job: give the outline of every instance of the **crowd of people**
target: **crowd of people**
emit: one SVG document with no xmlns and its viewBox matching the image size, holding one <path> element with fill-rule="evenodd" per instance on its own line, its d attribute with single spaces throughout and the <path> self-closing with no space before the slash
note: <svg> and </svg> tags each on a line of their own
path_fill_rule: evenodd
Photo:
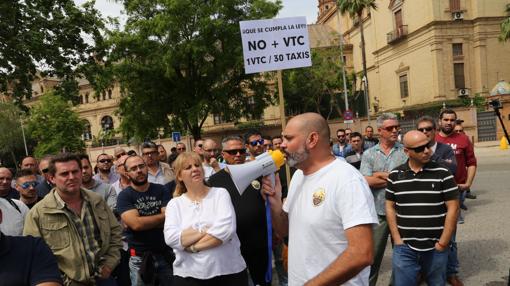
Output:
<svg viewBox="0 0 510 286">
<path fill-rule="evenodd" d="M 416 285 L 424 280 L 429 285 L 463 285 L 458 276 L 459 267 L 456 231 L 457 223 L 464 223 L 459 209 L 467 210 L 463 199 L 476 197 L 468 193 L 476 173 L 476 161 L 471 140 L 463 133 L 454 110 L 445 109 L 437 119 L 425 115 L 417 120 L 416 129 L 403 134 L 396 116 L 386 112 L 377 118 L 377 139 L 373 126 L 367 126 L 362 134 L 349 128 L 336 130 L 336 142 L 332 142 L 327 121 L 317 113 L 306 113 L 292 117 L 280 136 L 268 137 L 253 129 L 242 136 L 227 136 L 217 143 L 213 138 L 197 139 L 188 152 L 184 143 L 178 143 L 168 154 L 163 146 L 148 141 L 141 144 L 140 155 L 117 147 L 112 154 L 99 154 L 94 167 L 88 155 L 64 153 L 45 156 L 38 161 L 32 157 L 23 158 L 18 172 L 0 166 L 0 264 L 0 285 L 7 285 L 247 285 L 290 285 L 376 285 L 388 238 L 392 241 L 392 285 Z M 282 150 L 291 173 L 281 168 L 273 179 L 262 176 L 252 181 L 245 190 L 238 190 L 227 166 L 246 164 L 269 150 Z"/>
</svg>

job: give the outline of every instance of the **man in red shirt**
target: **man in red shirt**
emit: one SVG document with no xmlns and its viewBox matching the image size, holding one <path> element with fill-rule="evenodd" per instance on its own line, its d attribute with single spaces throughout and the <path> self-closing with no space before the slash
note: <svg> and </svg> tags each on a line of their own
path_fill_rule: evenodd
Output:
<svg viewBox="0 0 510 286">
<path fill-rule="evenodd" d="M 440 131 L 436 135 L 436 141 L 450 145 L 454 151 L 457 163 L 456 173 L 454 178 L 461 193 L 461 205 L 464 201 L 466 191 L 470 189 L 476 173 L 477 163 L 474 151 L 473 145 L 469 139 L 465 134 L 453 132 L 456 124 L 457 115 L 452 109 L 444 109 L 439 116 L 439 125 Z M 447 270 L 447 279 L 449 283 L 454 286 L 463 285 L 461 281 L 457 278 L 458 269 L 457 248 L 454 235 L 452 238 L 450 249 L 450 253 Z"/>
</svg>

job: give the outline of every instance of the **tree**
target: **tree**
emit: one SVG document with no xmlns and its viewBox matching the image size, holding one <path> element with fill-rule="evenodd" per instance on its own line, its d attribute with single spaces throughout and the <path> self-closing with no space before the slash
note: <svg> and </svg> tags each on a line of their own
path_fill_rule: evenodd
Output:
<svg viewBox="0 0 510 286">
<path fill-rule="evenodd" d="M 506 41 L 510 39 L 510 4 L 507 4 L 506 7 L 506 12 L 508 16 L 501 24 L 501 31 L 500 40 L 502 41 Z"/>
<path fill-rule="evenodd" d="M 366 62 L 366 54 L 364 34 L 363 20 L 362 17 L 364 10 L 377 9 L 376 0 L 338 0 L 338 7 L 341 14 L 343 15 L 347 13 L 354 20 L 356 17 L 359 21 L 359 25 L 361 41 L 362 58 L 363 72 L 364 77 L 366 81 L 366 87 L 367 95 L 365 99 L 367 106 L 367 115 L 370 114 L 369 105 L 368 84 L 368 80 Z"/>
<path fill-rule="evenodd" d="M 101 31 L 104 25 L 97 10 L 93 8 L 93 1 L 87 2 L 81 7 L 77 7 L 73 0 L 42 0 L 20 1 L 5 0 L 0 2 L 0 92 L 10 92 L 19 104 L 25 98 L 30 98 L 32 94 L 32 81 L 37 75 L 46 76 L 55 76 L 62 80 L 62 84 L 57 88 L 57 92 L 68 97 L 68 99 L 76 99 L 77 89 L 76 79 L 81 75 L 79 67 L 83 65 L 95 65 L 95 44 L 102 43 Z"/>
<path fill-rule="evenodd" d="M 20 157 L 25 155 L 24 145 L 21 127 L 21 117 L 22 111 L 12 103 L 7 102 L 7 103 L 0 102 L 0 131 L 0 151 L 1 165 L 17 166 L 17 161 Z"/>
<path fill-rule="evenodd" d="M 167 133 L 172 128 L 181 128 L 188 131 L 196 138 L 200 137 L 201 129 L 207 117 L 211 114 L 219 114 L 229 121 L 252 114 L 261 114 L 266 106 L 274 100 L 266 82 L 258 75 L 244 75 L 239 21 L 274 17 L 281 7 L 280 1 L 258 0 L 237 0 L 219 1 L 189 0 L 155 1 L 151 0 L 129 1 L 125 0 L 124 5 L 128 20 L 123 31 L 116 29 L 109 34 L 109 43 L 112 47 L 106 63 L 96 78 L 108 78 L 119 81 L 124 92 L 118 113 L 122 119 L 120 129 L 125 136 L 139 140 L 148 137 L 156 137 L 158 128 L 165 128 Z M 104 83 L 104 87 L 112 83 Z"/>
<path fill-rule="evenodd" d="M 342 114 L 337 98 L 343 87 L 342 71 L 338 52 L 336 48 L 327 48 L 325 49 L 318 49 L 312 50 L 312 58 L 313 66 L 305 68 L 294 69 L 285 71 L 283 81 L 285 93 L 286 114 L 293 114 L 307 112 L 316 112 L 321 114 L 328 119 L 342 115 Z"/>
<path fill-rule="evenodd" d="M 37 103 L 30 111 L 30 115 L 28 119 L 28 129 L 30 134 L 37 142 L 34 153 L 37 157 L 41 157 L 47 154 L 54 154 L 62 151 L 73 152 L 83 152 L 85 145 L 81 139 L 85 126 L 84 122 L 72 108 L 71 104 L 66 101 L 61 97 L 51 92 L 40 97 Z"/>
</svg>

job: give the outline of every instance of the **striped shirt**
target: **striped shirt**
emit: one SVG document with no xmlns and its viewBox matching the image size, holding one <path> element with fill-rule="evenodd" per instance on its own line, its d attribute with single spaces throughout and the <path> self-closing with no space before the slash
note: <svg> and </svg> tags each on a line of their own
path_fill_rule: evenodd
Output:
<svg viewBox="0 0 510 286">
<path fill-rule="evenodd" d="M 395 202 L 396 216 L 398 231 L 403 241 L 411 248 L 417 251 L 426 251 L 434 249 L 434 245 L 439 239 L 443 231 L 447 212 L 445 201 L 458 199 L 458 189 L 452 174 L 445 168 L 435 162 L 430 161 L 417 173 L 411 170 L 407 162 L 391 171 L 388 177 L 388 181 L 386 191 L 386 199 Z"/>
<path fill-rule="evenodd" d="M 80 216 L 70 209 L 58 194 L 58 192 L 54 191 L 57 203 L 66 213 L 73 223 L 78 235 L 81 239 L 90 273 L 92 274 L 100 271 L 95 267 L 100 264 L 98 255 L 100 251 L 102 243 L 99 228 L 94 218 L 93 211 L 89 202 L 82 195 L 83 201 Z"/>
</svg>

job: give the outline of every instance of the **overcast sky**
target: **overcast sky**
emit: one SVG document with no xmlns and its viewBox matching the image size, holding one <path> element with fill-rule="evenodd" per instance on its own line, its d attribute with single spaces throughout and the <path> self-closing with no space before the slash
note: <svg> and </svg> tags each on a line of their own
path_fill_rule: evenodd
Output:
<svg viewBox="0 0 510 286">
<path fill-rule="evenodd" d="M 307 23 L 315 23 L 317 17 L 318 7 L 317 9 L 318 1 L 314 0 L 283 0 L 283 7 L 278 16 L 276 17 L 284 17 L 303 16 L 307 16 Z M 121 16 L 122 5 L 119 4 L 112 0 L 96 0 L 96 8 L 101 12 L 104 17 L 110 16 L 114 16 L 116 17 Z M 86 0 L 75 0 L 75 3 L 80 4 L 86 2 Z"/>
</svg>

